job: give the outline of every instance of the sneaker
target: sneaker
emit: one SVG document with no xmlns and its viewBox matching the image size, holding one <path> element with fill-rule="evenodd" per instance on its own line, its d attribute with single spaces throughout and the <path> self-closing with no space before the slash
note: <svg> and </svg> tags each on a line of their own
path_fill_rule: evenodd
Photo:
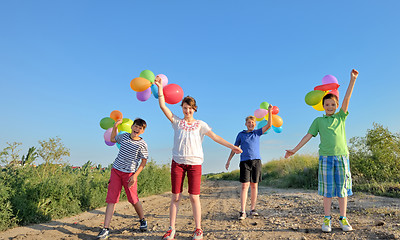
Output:
<svg viewBox="0 0 400 240">
<path fill-rule="evenodd" d="M 346 231 L 351 231 L 353 230 L 352 226 L 348 223 L 347 218 L 343 218 L 342 220 L 339 220 L 340 225 L 343 231 L 348 232 Z"/>
<path fill-rule="evenodd" d="M 239 218 L 237 219 L 242 220 L 246 219 L 246 212 L 241 212 L 240 211 Z"/>
<path fill-rule="evenodd" d="M 194 233 L 193 234 L 193 238 L 191 239 L 196 240 L 203 240 L 203 231 L 200 229 L 196 229 Z"/>
<path fill-rule="evenodd" d="M 107 239 L 109 236 L 109 229 L 103 228 L 97 236 L 97 239 Z"/>
<path fill-rule="evenodd" d="M 140 231 L 145 232 L 143 231 L 147 231 L 147 222 L 144 218 L 140 220 Z"/>
<path fill-rule="evenodd" d="M 174 229 L 171 228 L 173 227 L 169 227 L 169 229 L 166 233 L 162 238 L 164 240 L 174 240 L 175 236 L 176 233 Z"/>
<path fill-rule="evenodd" d="M 254 209 L 250 211 L 250 215 L 253 216 L 259 216 L 259 213 Z"/>
<path fill-rule="evenodd" d="M 325 232 L 330 232 L 332 231 L 331 226 L 331 220 L 328 218 L 324 217 L 324 219 L 322 227 L 322 231 Z"/>
</svg>

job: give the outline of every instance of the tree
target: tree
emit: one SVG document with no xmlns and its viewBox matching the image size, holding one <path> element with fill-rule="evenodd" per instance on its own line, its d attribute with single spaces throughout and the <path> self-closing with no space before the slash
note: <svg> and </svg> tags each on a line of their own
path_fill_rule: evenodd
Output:
<svg viewBox="0 0 400 240">
<path fill-rule="evenodd" d="M 28 152 L 26 156 L 24 155 L 22 156 L 21 161 L 22 166 L 28 165 L 32 163 L 34 161 L 35 161 L 38 156 L 38 152 L 37 154 L 36 149 L 35 147 L 32 147 L 28 149 Z"/>
<path fill-rule="evenodd" d="M 38 156 L 43 159 L 45 166 L 46 167 L 50 165 L 59 164 L 63 164 L 67 162 L 67 161 L 62 158 L 65 156 L 70 156 L 70 152 L 68 148 L 66 148 L 59 137 L 55 137 L 57 138 L 51 138 L 50 137 L 48 141 L 41 140 L 43 141 L 39 141 L 40 146 L 38 150 L 37 151 Z"/>
<path fill-rule="evenodd" d="M 23 144 L 19 142 L 15 142 L 11 143 L 7 142 L 6 144 L 8 145 L 7 147 L 3 149 L 0 153 L 0 160 L 1 164 L 7 167 L 14 167 L 18 165 L 19 155 L 20 149 L 17 148 L 21 145 Z"/>
<path fill-rule="evenodd" d="M 356 176 L 366 180 L 373 180 L 379 182 L 391 181 L 396 182 L 400 181 L 400 135 L 397 133 L 393 134 L 386 128 L 374 122 L 373 129 L 368 129 L 365 137 L 355 137 L 350 139 L 350 145 L 349 149 L 350 155 L 350 159 L 352 162 L 352 173 Z"/>
</svg>

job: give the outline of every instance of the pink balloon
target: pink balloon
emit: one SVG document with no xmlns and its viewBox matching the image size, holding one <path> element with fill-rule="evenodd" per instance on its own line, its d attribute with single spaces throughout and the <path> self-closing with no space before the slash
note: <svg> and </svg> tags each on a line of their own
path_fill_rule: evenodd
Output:
<svg viewBox="0 0 400 240">
<path fill-rule="evenodd" d="M 112 130 L 114 128 L 110 128 L 106 130 L 104 134 L 104 140 L 107 142 L 111 142 L 111 139 L 110 141 Z"/>
<path fill-rule="evenodd" d="M 155 77 L 157 77 L 157 76 L 161 78 L 162 81 L 161 82 L 163 87 L 165 87 L 168 83 L 168 79 L 166 75 L 162 74 L 159 74 Z"/>
<path fill-rule="evenodd" d="M 338 85 L 338 80 L 332 75 L 327 75 L 323 77 L 322 80 L 322 84 L 337 83 Z"/>
<path fill-rule="evenodd" d="M 182 88 L 179 85 L 175 84 L 168 84 L 163 90 L 165 101 L 166 102 L 169 104 L 175 104 L 179 102 L 183 99 L 183 95 L 184 95 Z"/>
<path fill-rule="evenodd" d="M 136 95 L 138 100 L 143 102 L 149 99 L 151 95 L 151 88 L 147 88 L 146 90 L 140 92 L 136 92 Z"/>
<path fill-rule="evenodd" d="M 116 144 L 113 142 L 105 141 L 105 144 L 108 146 L 112 146 Z"/>
<path fill-rule="evenodd" d="M 256 109 L 254 113 L 254 116 L 257 118 L 262 118 L 269 112 L 265 109 Z"/>
</svg>

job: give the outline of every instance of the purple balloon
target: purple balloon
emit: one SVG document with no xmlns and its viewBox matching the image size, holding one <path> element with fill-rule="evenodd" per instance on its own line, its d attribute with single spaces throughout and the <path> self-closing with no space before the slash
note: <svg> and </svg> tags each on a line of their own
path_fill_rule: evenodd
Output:
<svg viewBox="0 0 400 240">
<path fill-rule="evenodd" d="M 113 142 L 105 141 L 105 144 L 108 146 L 112 146 L 116 144 Z"/>
<path fill-rule="evenodd" d="M 162 74 L 159 74 L 155 77 L 157 77 L 157 76 L 161 78 L 162 81 L 161 82 L 163 87 L 165 87 L 168 83 L 168 79 L 166 75 Z"/>
<path fill-rule="evenodd" d="M 322 80 L 322 84 L 337 83 L 338 83 L 338 80 L 332 75 L 328 75 L 324 76 Z"/>
<path fill-rule="evenodd" d="M 104 140 L 107 142 L 111 142 L 111 139 L 110 141 L 112 130 L 114 128 L 110 128 L 106 130 L 104 134 Z"/>
<path fill-rule="evenodd" d="M 149 99 L 151 95 L 151 89 L 150 87 L 145 90 L 141 92 L 137 92 L 136 95 L 138 100 L 143 102 Z"/>
</svg>

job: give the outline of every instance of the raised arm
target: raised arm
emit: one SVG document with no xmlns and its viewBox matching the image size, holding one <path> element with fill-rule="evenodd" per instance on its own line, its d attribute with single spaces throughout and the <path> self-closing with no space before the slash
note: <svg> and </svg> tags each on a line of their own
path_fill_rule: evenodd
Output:
<svg viewBox="0 0 400 240">
<path fill-rule="evenodd" d="M 299 143 L 294 149 L 290 150 L 286 150 L 285 157 L 286 158 L 287 158 L 293 155 L 294 154 L 310 140 L 313 136 L 312 134 L 308 133 L 302 138 L 302 139 Z"/>
<path fill-rule="evenodd" d="M 163 91 L 162 81 L 160 77 L 156 77 L 155 82 L 158 88 L 158 95 L 159 105 L 161 109 L 167 118 L 172 122 L 173 120 L 173 115 L 169 108 L 166 106 Z"/>
<path fill-rule="evenodd" d="M 232 149 L 233 152 L 237 154 L 240 153 L 242 153 L 242 150 L 238 147 L 232 144 L 225 140 L 221 137 L 217 135 L 211 130 L 204 135 L 206 135 L 216 142 L 222 145 L 231 149 Z"/>
<path fill-rule="evenodd" d="M 268 108 L 268 121 L 267 126 L 266 124 L 263 128 L 262 126 L 262 132 L 265 133 L 270 127 L 271 129 L 272 123 L 272 107 L 274 107 L 270 104 Z"/>
<path fill-rule="evenodd" d="M 346 114 L 348 110 L 348 108 L 349 102 L 351 97 L 354 86 L 359 73 L 358 72 L 357 70 L 353 69 L 351 72 L 351 77 L 350 82 L 348 87 L 344 98 L 343 101 L 341 108 Z"/>
<path fill-rule="evenodd" d="M 110 141 L 114 143 L 116 143 L 115 136 L 116 138 L 117 133 L 117 129 L 118 125 L 122 123 L 122 119 L 120 119 L 116 121 L 113 127 L 112 132 L 110 137 Z"/>
</svg>

